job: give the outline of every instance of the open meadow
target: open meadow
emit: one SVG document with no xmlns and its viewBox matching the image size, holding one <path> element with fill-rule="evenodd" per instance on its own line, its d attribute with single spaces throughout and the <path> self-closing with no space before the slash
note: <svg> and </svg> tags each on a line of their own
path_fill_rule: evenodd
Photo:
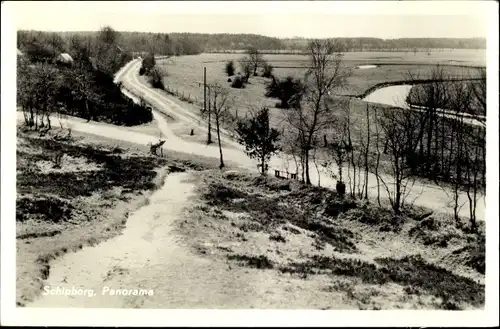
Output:
<svg viewBox="0 0 500 329">
<path fill-rule="evenodd" d="M 362 97 L 369 90 L 379 85 L 407 80 L 409 72 L 421 79 L 428 79 L 436 64 L 443 65 L 447 74 L 450 78 L 472 78 L 477 77 L 477 67 L 484 67 L 486 63 L 485 50 L 442 50 L 429 53 L 425 52 L 355 52 L 345 53 L 343 63 L 345 67 L 352 68 L 352 75 L 347 79 L 347 83 L 344 89 L 338 91 L 339 95 Z M 265 106 L 270 107 L 272 116 L 280 118 L 280 114 L 276 113 L 276 105 L 280 100 L 265 97 L 265 88 L 271 79 L 260 76 L 251 76 L 248 83 L 244 89 L 229 88 L 228 75 L 224 72 L 225 64 L 232 59 L 236 65 L 236 72 L 242 72 L 238 62 L 246 55 L 237 53 L 225 54 L 204 53 L 199 55 L 191 55 L 157 60 L 156 66 L 161 67 L 166 73 L 164 80 L 166 90 L 178 97 L 194 104 L 193 110 L 198 111 L 203 104 L 203 67 L 207 69 L 207 84 L 218 83 L 228 86 L 235 105 L 232 111 L 242 115 L 249 109 Z M 274 67 L 273 74 L 278 78 L 283 78 L 289 75 L 299 78 L 304 76 L 308 63 L 308 56 L 304 55 L 270 54 L 265 54 L 263 59 Z M 356 68 L 359 66 L 376 66 L 367 68 Z"/>
</svg>

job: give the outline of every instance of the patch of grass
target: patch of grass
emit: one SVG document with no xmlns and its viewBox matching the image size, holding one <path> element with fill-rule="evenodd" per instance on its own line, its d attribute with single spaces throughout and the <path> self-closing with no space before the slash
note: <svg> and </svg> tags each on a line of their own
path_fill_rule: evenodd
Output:
<svg viewBox="0 0 500 329">
<path fill-rule="evenodd" d="M 378 227 L 381 232 L 400 232 L 403 226 L 406 221 L 406 217 L 398 215 L 396 215 L 389 209 L 367 204 L 363 204 L 361 207 L 350 209 L 346 212 L 342 214 L 342 218 L 348 220 L 354 220 L 364 224 L 370 225 L 376 227 Z"/>
<path fill-rule="evenodd" d="M 402 285 L 415 287 L 429 294 L 442 298 L 444 308 L 450 307 L 461 303 L 466 303 L 475 306 L 479 306 L 484 305 L 485 293 L 485 287 L 468 278 L 458 276 L 447 270 L 432 264 L 427 263 L 420 255 L 415 256 L 408 256 L 401 259 L 385 258 L 375 259 L 384 266 L 383 271 L 388 276 L 391 281 Z"/>
<path fill-rule="evenodd" d="M 267 258 L 267 256 L 263 255 L 257 256 L 259 257 L 253 256 L 244 255 L 236 254 L 232 254 L 227 256 L 229 260 L 235 260 L 241 264 L 245 266 L 261 269 L 272 269 L 274 266 L 272 261 Z"/>
<path fill-rule="evenodd" d="M 434 217 L 430 216 L 422 220 L 413 226 L 408 232 L 410 236 L 419 240 L 425 245 L 435 245 L 439 247 L 447 247 L 449 241 L 453 238 L 461 238 L 464 234 L 456 227 L 454 223 L 447 223 L 442 220 L 438 219 Z"/>
<path fill-rule="evenodd" d="M 33 218 L 34 217 L 39 220 L 57 223 L 59 222 L 66 221 L 71 218 L 74 207 L 71 203 L 65 200 L 59 199 L 49 195 L 43 195 L 45 196 L 33 197 L 24 196 L 16 200 L 16 221 L 22 222 L 29 218 Z"/>
<path fill-rule="evenodd" d="M 356 259 L 342 259 L 315 255 L 305 262 L 299 263 L 291 263 L 279 269 L 284 273 L 298 273 L 302 278 L 310 274 L 328 274 L 355 277 L 361 279 L 363 283 L 383 285 L 392 282 L 405 286 L 405 291 L 426 293 L 441 298 L 443 302 L 441 307 L 447 309 L 457 307 L 462 303 L 478 306 L 483 305 L 485 290 L 484 286 L 470 279 L 456 275 L 447 270 L 426 262 L 420 255 L 404 257 L 400 259 L 388 258 L 379 258 L 374 260 L 382 266 L 379 266 Z"/>
<path fill-rule="evenodd" d="M 353 236 L 352 232 L 341 228 L 332 223 L 328 223 L 326 218 L 319 216 L 315 216 L 313 211 L 309 209 L 293 206 L 303 197 L 301 193 L 297 194 L 297 200 L 292 201 L 288 195 L 288 203 L 281 203 L 283 198 L 246 192 L 241 186 L 237 187 L 229 182 L 225 183 L 218 181 L 210 181 L 203 196 L 211 206 L 218 206 L 228 211 L 248 213 L 254 221 L 260 224 L 253 230 L 260 231 L 262 227 L 272 232 L 275 227 L 289 222 L 294 225 L 304 229 L 312 231 L 318 234 L 320 238 L 334 247 L 339 251 L 352 252 L 356 250 L 355 244 L 351 240 Z M 240 180 L 240 183 L 244 182 L 250 186 L 257 184 L 261 187 L 262 179 L 256 178 L 248 181 Z M 249 229 L 251 226 L 246 225 L 244 229 Z M 267 188 L 271 185 L 265 183 Z"/>
<path fill-rule="evenodd" d="M 486 266 L 485 261 L 485 252 L 486 246 L 485 241 L 485 237 L 483 234 L 479 234 L 464 246 L 453 251 L 451 256 L 459 261 L 459 263 L 463 264 L 472 268 L 484 275 Z"/>
</svg>

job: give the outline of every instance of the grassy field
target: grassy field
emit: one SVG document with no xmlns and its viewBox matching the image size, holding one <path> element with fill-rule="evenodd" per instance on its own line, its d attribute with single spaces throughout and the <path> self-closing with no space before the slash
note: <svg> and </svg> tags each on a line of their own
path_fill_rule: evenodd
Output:
<svg viewBox="0 0 500 329">
<path fill-rule="evenodd" d="M 271 80 L 260 76 L 250 77 L 250 83 L 243 89 L 235 89 L 229 87 L 228 77 L 224 74 L 224 65 L 229 60 L 235 60 L 239 71 L 237 60 L 243 58 L 244 54 L 203 54 L 194 56 L 185 56 L 174 58 L 158 60 L 157 65 L 163 67 L 168 74 L 164 79 L 167 90 L 178 98 L 179 103 L 188 110 L 199 114 L 199 110 L 203 105 L 203 66 L 207 67 L 207 83 L 218 82 L 227 86 L 231 96 L 234 100 L 233 114 L 244 115 L 248 110 L 265 106 L 269 107 L 272 125 L 280 130 L 287 128 L 286 110 L 275 107 L 279 100 L 265 97 L 265 86 Z M 429 54 L 420 52 L 415 55 L 411 53 L 345 53 L 345 66 L 353 68 L 352 76 L 348 79 L 346 89 L 338 91 L 341 96 L 354 95 L 358 96 L 377 85 L 406 80 L 409 72 L 421 79 L 428 79 L 436 64 L 444 65 L 446 75 L 450 78 L 465 78 L 476 77 L 478 73 L 474 66 L 485 65 L 485 51 L 454 51 L 433 52 Z M 283 77 L 289 74 L 299 77 L 305 73 L 308 57 L 301 55 L 264 55 L 264 58 L 274 66 L 276 76 Z M 350 97 L 350 110 L 353 117 L 353 132 L 364 129 L 365 112 L 367 103 L 357 98 Z M 359 65 L 375 65 L 378 67 L 366 69 L 355 69 Z M 386 172 L 386 163 L 388 159 L 382 157 L 382 171 Z M 375 105 L 379 107 L 388 107 L 383 105 Z"/>
<path fill-rule="evenodd" d="M 353 68 L 353 74 L 348 80 L 346 88 L 338 93 L 344 95 L 360 95 L 377 84 L 404 80 L 408 72 L 418 74 L 420 78 L 425 79 L 435 64 L 446 65 L 446 69 L 451 77 L 459 77 L 473 75 L 474 71 L 464 66 L 485 66 L 485 55 L 484 51 L 463 51 L 446 52 L 420 53 L 415 54 L 411 53 L 345 53 L 345 66 Z M 218 82 L 229 87 L 228 78 L 224 72 L 224 66 L 227 61 L 232 60 L 236 62 L 245 55 L 239 54 L 203 54 L 158 60 L 157 65 L 165 69 L 167 75 L 164 80 L 166 87 L 172 92 L 201 105 L 203 101 L 203 67 L 207 68 L 207 83 Z M 251 77 L 250 82 L 245 89 L 230 89 L 239 113 L 243 113 L 247 108 L 263 105 L 274 107 L 278 100 L 264 98 L 264 89 L 269 80 L 261 77 Z M 264 59 L 275 67 L 274 74 L 279 77 L 290 75 L 302 77 L 308 62 L 308 57 L 300 55 L 264 55 Z M 377 68 L 363 69 L 354 69 L 357 65 L 377 65 Z M 238 64 L 236 72 L 240 71 Z"/>
<path fill-rule="evenodd" d="M 37 132 L 24 131 L 20 127 L 17 143 L 17 191 L 16 220 L 17 262 L 16 300 L 18 305 L 24 305 L 40 293 L 44 280 L 48 277 L 52 260 L 68 252 L 77 250 L 87 245 L 93 245 L 119 234 L 126 223 L 129 213 L 146 204 L 148 195 L 162 184 L 165 176 L 171 171 L 200 170 L 217 167 L 217 160 L 203 158 L 175 152 L 165 152 L 165 158 L 152 157 L 147 154 L 148 146 L 121 142 L 76 132 L 72 133 L 72 140 L 64 142 L 54 140 L 50 137 L 62 132 L 54 128 L 48 136 L 40 137 Z"/>
<path fill-rule="evenodd" d="M 177 222 L 177 229 L 195 252 L 218 261 L 225 261 L 229 267 L 248 267 L 274 272 L 285 277 L 301 278 L 316 287 L 318 296 L 327 292 L 331 296 L 340 296 L 343 305 L 332 305 L 331 308 L 388 309 L 476 309 L 484 307 L 484 226 L 476 236 L 467 231 L 466 226 L 441 215 L 436 215 L 424 209 L 406 209 L 403 216 L 395 216 L 387 209 L 356 201 L 339 199 L 333 191 L 314 187 L 307 187 L 296 182 L 231 171 L 224 173 L 209 171 L 199 175 L 198 204 L 187 211 L 187 219 Z"/>
</svg>

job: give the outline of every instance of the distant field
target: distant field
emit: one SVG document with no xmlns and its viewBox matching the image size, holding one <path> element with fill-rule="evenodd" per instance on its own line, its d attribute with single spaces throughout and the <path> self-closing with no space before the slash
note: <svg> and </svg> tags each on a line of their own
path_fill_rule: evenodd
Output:
<svg viewBox="0 0 500 329">
<path fill-rule="evenodd" d="M 345 89 L 337 91 L 342 95 L 360 95 L 377 84 L 405 80 L 408 73 L 418 74 L 421 79 L 426 79 L 434 65 L 439 64 L 446 65 L 447 73 L 454 78 L 475 76 L 475 70 L 469 66 L 484 66 L 486 61 L 485 50 L 458 50 L 454 51 L 443 51 L 428 53 L 419 52 L 415 54 L 411 52 L 406 53 L 374 52 L 354 52 L 345 54 L 345 66 L 353 68 L 353 75 L 348 79 L 348 84 Z M 157 60 L 157 66 L 163 67 L 166 71 L 165 84 L 169 90 L 177 94 L 181 95 L 199 105 L 203 104 L 203 67 L 207 68 L 207 83 L 218 82 L 229 87 L 228 78 L 224 72 L 224 66 L 227 61 L 233 60 L 237 63 L 245 54 L 202 54 Z M 270 80 L 262 77 L 251 77 L 250 82 L 245 89 L 229 89 L 235 100 L 239 114 L 243 114 L 248 108 L 257 107 L 264 105 L 273 108 L 278 100 L 264 97 L 265 86 Z M 264 55 L 264 59 L 275 67 L 274 74 L 279 77 L 290 76 L 303 77 L 308 61 L 308 57 L 303 55 Z M 368 69 L 354 69 L 358 65 L 377 65 L 377 67 Z M 240 69 L 237 64 L 237 73 Z"/>
</svg>

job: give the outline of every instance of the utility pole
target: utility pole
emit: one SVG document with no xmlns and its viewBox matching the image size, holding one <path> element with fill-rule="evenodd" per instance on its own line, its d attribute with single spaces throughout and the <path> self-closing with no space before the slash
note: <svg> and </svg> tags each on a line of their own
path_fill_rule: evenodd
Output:
<svg viewBox="0 0 500 329">
<path fill-rule="evenodd" d="M 211 144 L 212 143 L 211 132 L 211 110 L 210 101 L 209 99 L 208 110 L 208 129 L 207 144 Z M 204 67 L 204 108 L 206 113 L 207 107 L 207 96 L 206 91 L 208 87 L 206 83 L 206 67 Z"/>
</svg>

